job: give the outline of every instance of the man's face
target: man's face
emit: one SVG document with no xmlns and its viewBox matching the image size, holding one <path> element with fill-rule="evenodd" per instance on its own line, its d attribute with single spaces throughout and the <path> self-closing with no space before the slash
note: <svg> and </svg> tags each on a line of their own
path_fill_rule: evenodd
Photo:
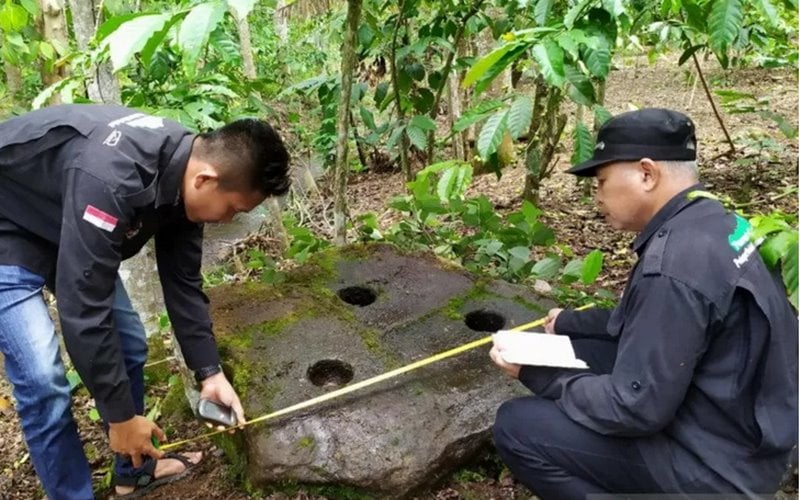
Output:
<svg viewBox="0 0 800 500">
<path fill-rule="evenodd" d="M 252 192 L 243 192 L 220 189 L 215 181 L 209 181 L 194 189 L 189 189 L 184 194 L 184 203 L 187 217 L 191 222 L 216 223 L 223 223 L 230 222 L 237 213 L 250 211 L 263 202 L 266 197 L 258 191 Z"/>
<path fill-rule="evenodd" d="M 599 210 L 613 228 L 621 230 L 640 231 L 644 228 L 649 217 L 646 207 L 646 196 L 645 176 L 638 162 L 618 162 L 599 167 L 596 172 L 597 183 L 596 202 Z"/>
</svg>

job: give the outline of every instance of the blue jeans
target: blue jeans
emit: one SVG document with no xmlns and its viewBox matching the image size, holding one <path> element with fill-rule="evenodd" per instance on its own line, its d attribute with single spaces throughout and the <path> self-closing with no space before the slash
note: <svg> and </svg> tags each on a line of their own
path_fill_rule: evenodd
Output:
<svg viewBox="0 0 800 500">
<path fill-rule="evenodd" d="M 5 357 L 5 373 L 11 383 L 24 436 L 29 449 L 32 462 L 46 493 L 51 500 L 74 500 L 93 499 L 90 469 L 72 416 L 70 392 L 56 334 L 42 295 L 45 279 L 21 267 L 0 265 L 0 349 Z M 113 308 L 113 316 L 128 374 L 137 411 L 143 412 L 144 383 L 143 368 L 147 355 L 147 347 L 144 328 L 133 308 L 122 284 L 118 278 Z M 117 459 L 114 471 L 119 474 L 130 474 L 132 469 L 128 461 Z"/>
</svg>

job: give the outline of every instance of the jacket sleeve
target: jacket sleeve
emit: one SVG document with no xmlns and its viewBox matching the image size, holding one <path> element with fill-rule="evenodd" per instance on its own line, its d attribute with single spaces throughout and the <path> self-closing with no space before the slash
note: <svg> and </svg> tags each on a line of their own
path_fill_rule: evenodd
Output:
<svg viewBox="0 0 800 500">
<path fill-rule="evenodd" d="M 588 309 L 583 311 L 567 310 L 562 311 L 557 317 L 555 325 L 555 330 L 557 334 L 569 336 L 571 338 L 580 338 L 608 336 L 607 326 L 611 313 L 610 309 Z"/>
<path fill-rule="evenodd" d="M 156 254 L 159 274 L 168 314 L 188 367 L 192 370 L 219 364 L 220 360 L 212 329 L 212 324 L 208 309 L 209 300 L 202 290 L 202 278 L 201 273 L 203 226 L 182 218 L 179 222 L 164 227 L 156 235 Z"/>
<path fill-rule="evenodd" d="M 643 277 L 630 292 L 631 296 L 625 303 L 624 319 L 616 361 L 612 373 L 603 375 L 549 370 L 530 370 L 524 383 L 541 396 L 556 400 L 556 404 L 573 420 L 602 434 L 634 437 L 655 433 L 669 424 L 683 400 L 692 378 L 695 367 L 707 346 L 707 332 L 713 313 L 708 301 L 699 294 L 682 283 L 667 277 L 659 275 Z"/>
<path fill-rule="evenodd" d="M 103 182 L 80 169 L 70 168 L 65 170 L 62 224 L 57 264 L 56 287 L 57 306 L 66 347 L 76 370 L 94 398 L 101 416 L 108 422 L 120 422 L 132 418 L 136 413 L 118 339 L 113 329 L 112 308 L 117 272 L 121 260 L 120 249 L 126 223 L 130 216 L 124 202 Z"/>
</svg>

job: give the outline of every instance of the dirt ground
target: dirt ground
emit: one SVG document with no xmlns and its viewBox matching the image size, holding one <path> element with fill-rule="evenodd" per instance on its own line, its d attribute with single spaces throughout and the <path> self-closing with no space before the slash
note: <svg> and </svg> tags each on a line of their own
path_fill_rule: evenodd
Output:
<svg viewBox="0 0 800 500">
<path fill-rule="evenodd" d="M 615 58 L 616 69 L 607 83 L 606 106 L 613 114 L 625 111 L 631 107 L 659 106 L 681 110 L 690 115 L 697 125 L 702 177 L 709 191 L 730 196 L 736 201 L 752 201 L 746 210 L 750 213 L 768 212 L 777 207 L 788 213 L 797 213 L 798 159 L 797 140 L 785 140 L 775 125 L 753 114 L 733 115 L 722 112 L 725 123 L 740 151 L 730 157 L 719 157 L 729 146 L 700 85 L 695 88 L 689 80 L 689 66 L 678 68 L 675 58 L 665 57 L 652 67 L 643 57 Z M 618 233 L 609 229 L 573 177 L 559 173 L 568 167 L 570 149 L 567 143 L 560 153 L 559 172 L 545 182 L 541 200 L 546 222 L 555 230 L 558 241 L 567 243 L 581 256 L 598 247 L 606 254 L 605 266 L 599 285 L 613 291 L 619 291 L 633 259 L 628 247 L 634 235 Z M 147 498 L 157 499 L 245 499 L 249 498 L 296 499 L 344 498 L 335 493 L 300 491 L 252 496 L 234 482 L 224 457 L 210 442 L 198 446 L 206 452 L 206 458 L 190 479 L 164 487 Z M 8 382 L 0 379 L 0 499 L 38 499 L 43 497 L 21 437 Z M 798 103 L 797 73 L 789 70 L 742 70 L 720 71 L 709 61 L 706 75 L 714 89 L 733 89 L 767 98 L 772 110 L 782 114 L 796 127 Z M 514 481 L 490 453 L 470 467 L 453 475 L 442 484 L 419 497 L 429 499 L 503 499 L 528 498 L 530 493 Z M 394 218 L 385 205 L 387 200 L 403 191 L 403 181 L 398 173 L 366 173 L 351 177 L 349 189 L 351 215 L 372 211 L 386 225 Z M 75 403 L 75 412 L 95 476 L 99 497 L 108 497 L 107 479 L 110 460 L 101 427 L 89 417 L 90 404 L 87 396 L 77 396 Z M 471 193 L 487 195 L 501 212 L 518 208 L 524 179 L 522 168 L 505 169 L 500 181 L 493 175 L 484 175 L 475 180 Z M 187 420 L 170 426 L 171 434 L 178 438 L 200 434 L 205 429 L 195 421 Z M 754 139 L 765 135 L 772 140 L 758 143 Z"/>
</svg>

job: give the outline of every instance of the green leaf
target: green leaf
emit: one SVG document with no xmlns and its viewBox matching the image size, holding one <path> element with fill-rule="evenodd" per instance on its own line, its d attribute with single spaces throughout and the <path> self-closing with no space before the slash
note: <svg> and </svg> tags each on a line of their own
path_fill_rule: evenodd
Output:
<svg viewBox="0 0 800 500">
<path fill-rule="evenodd" d="M 763 16 L 762 19 L 766 20 L 766 23 L 776 28 L 779 24 L 779 16 L 776 8 L 770 0 L 756 0 L 756 4 L 762 12 Z"/>
<path fill-rule="evenodd" d="M 534 19 L 537 25 L 541 26 L 545 25 L 551 9 L 552 8 L 553 0 L 538 0 L 534 8 Z"/>
<path fill-rule="evenodd" d="M 613 16 L 618 17 L 625 12 L 624 6 L 622 0 L 602 0 L 603 8 Z"/>
<path fill-rule="evenodd" d="M 28 19 L 28 13 L 21 5 L 13 4 L 7 1 L 5 5 L 0 10 L 0 28 L 8 34 L 8 32 L 17 32 L 22 30 L 27 25 Z"/>
<path fill-rule="evenodd" d="M 442 175 L 437 185 L 437 194 L 442 202 L 447 202 L 456 199 L 463 199 L 464 194 L 471 184 L 472 178 L 472 167 L 468 164 L 460 164 L 445 170 Z"/>
<path fill-rule="evenodd" d="M 496 100 L 492 100 L 488 101 L 485 101 L 472 108 L 462 115 L 455 123 L 453 127 L 453 132 L 460 132 L 464 130 L 487 117 L 493 111 L 503 106 L 503 102 Z"/>
<path fill-rule="evenodd" d="M 508 52 L 518 46 L 513 43 L 508 43 L 496 49 L 476 62 L 467 72 L 462 83 L 462 88 L 467 88 L 471 86 L 476 82 L 496 63 Z"/>
<path fill-rule="evenodd" d="M 679 66 L 683 65 L 691 56 L 699 50 L 705 47 L 705 44 L 698 44 L 700 45 L 695 45 L 688 48 L 682 53 L 678 61 Z"/>
<path fill-rule="evenodd" d="M 594 117 L 594 123 L 595 129 L 599 129 L 604 123 L 613 117 L 612 115 L 606 108 L 599 104 L 595 104 L 593 107 Z"/>
<path fill-rule="evenodd" d="M 410 124 L 406 128 L 406 133 L 408 138 L 411 143 L 420 150 L 425 151 L 427 144 L 427 135 L 424 130 L 423 130 Z"/>
<path fill-rule="evenodd" d="M 66 378 L 68 382 L 70 391 L 72 391 L 81 385 L 82 381 L 79 375 L 76 370 L 70 369 L 66 374 Z"/>
<path fill-rule="evenodd" d="M 788 293 L 790 301 L 797 310 L 798 306 L 798 254 L 797 233 L 795 232 L 795 239 L 794 244 L 790 245 L 787 253 L 784 257 L 782 264 L 782 277 Z"/>
<path fill-rule="evenodd" d="M 509 249 L 508 253 L 510 258 L 508 264 L 509 270 L 513 273 L 515 273 L 522 269 L 530 260 L 531 250 L 527 247 L 521 246 L 517 246 Z"/>
<path fill-rule="evenodd" d="M 776 264 L 788 254 L 790 245 L 797 245 L 797 232 L 789 230 L 776 233 L 766 239 L 759 248 L 761 256 L 767 265 L 774 268 Z"/>
<path fill-rule="evenodd" d="M 363 122 L 369 129 L 373 131 L 377 128 L 374 119 L 372 112 L 368 108 L 361 104 L 359 111 L 361 118 Z"/>
<path fill-rule="evenodd" d="M 593 155 L 595 143 L 593 136 L 588 127 L 583 121 L 579 121 L 574 128 L 573 137 L 573 153 L 571 158 L 571 162 L 574 166 L 590 159 Z"/>
<path fill-rule="evenodd" d="M 213 2 L 199 4 L 190 10 L 181 24 L 178 33 L 178 43 L 183 55 L 183 68 L 191 78 L 196 74 L 196 66 L 202 50 L 206 45 L 210 34 L 224 16 L 224 4 Z"/>
<path fill-rule="evenodd" d="M 512 103 L 508 113 L 507 123 L 508 125 L 508 130 L 511 135 L 512 139 L 516 139 L 529 131 L 533 110 L 533 100 L 528 96 L 520 96 Z"/>
<path fill-rule="evenodd" d="M 798 130 L 796 126 L 787 121 L 786 117 L 778 113 L 768 110 L 764 110 L 757 113 L 764 118 L 769 119 L 776 123 L 776 124 L 787 139 L 792 139 L 798 136 Z"/>
<path fill-rule="evenodd" d="M 587 68 L 593 76 L 601 79 L 605 79 L 610 69 L 611 57 L 610 49 L 606 43 L 602 43 L 597 49 L 591 49 L 587 48 L 584 62 Z"/>
<path fill-rule="evenodd" d="M 535 45 L 533 49 L 533 57 L 539 65 L 542 74 L 547 82 L 552 85 L 560 88 L 565 82 L 564 65 L 564 52 L 559 46 L 552 41 L 548 40 L 543 43 Z"/>
<path fill-rule="evenodd" d="M 152 36 L 161 29 L 170 17 L 161 13 L 156 15 L 142 15 L 125 22 L 103 39 L 103 45 L 109 47 L 113 71 L 117 71 L 127 66 L 134 54 L 141 50 Z"/>
<path fill-rule="evenodd" d="M 153 55 L 154 55 L 157 49 L 162 43 L 166 36 L 174 25 L 185 16 L 186 12 L 180 12 L 169 19 L 162 28 L 153 34 L 146 43 L 144 47 L 141 51 L 141 58 L 143 63 L 146 67 L 150 67 Z"/>
<path fill-rule="evenodd" d="M 603 261 L 603 253 L 599 250 L 595 249 L 584 258 L 581 270 L 581 280 L 583 284 L 588 285 L 594 282 L 602 269 Z"/>
<path fill-rule="evenodd" d="M 556 40 L 560 47 L 562 48 L 575 60 L 579 59 L 579 41 L 572 35 L 572 31 L 567 32 L 563 32 L 556 37 Z"/>
<path fill-rule="evenodd" d="M 492 154 L 496 152 L 498 147 L 502 140 L 503 136 L 507 130 L 507 110 L 503 109 L 492 115 L 485 123 L 480 132 L 477 143 L 477 150 L 482 159 L 486 159 Z"/>
<path fill-rule="evenodd" d="M 33 0 L 21 0 L 21 4 L 30 15 L 35 18 L 38 17 L 39 11 L 38 4 Z"/>
<path fill-rule="evenodd" d="M 242 19 L 246 18 L 253 9 L 255 5 L 255 0 L 227 0 L 228 5 L 234 13 L 234 14 L 237 19 Z"/>
<path fill-rule="evenodd" d="M 564 18 L 564 24 L 568 29 L 572 29 L 575 22 L 578 17 L 593 0 L 582 0 L 572 7 L 567 13 Z"/>
<path fill-rule="evenodd" d="M 542 279 L 550 279 L 556 276 L 561 265 L 559 260 L 554 257 L 547 257 L 535 263 L 531 270 L 531 274 Z"/>
<path fill-rule="evenodd" d="M 567 263 L 562 271 L 562 282 L 568 284 L 576 281 L 580 279 L 582 266 L 583 266 L 583 259 L 573 259 Z"/>
<path fill-rule="evenodd" d="M 422 115 L 418 115 L 413 117 L 410 121 L 411 125 L 423 130 L 428 131 L 436 131 L 436 124 L 430 117 Z"/>
<path fill-rule="evenodd" d="M 594 88 L 588 77 L 576 67 L 571 65 L 566 65 L 564 69 L 567 80 L 569 83 L 567 92 L 571 99 L 578 104 L 590 107 L 594 104 L 595 100 Z"/>
<path fill-rule="evenodd" d="M 743 15 L 742 0 L 714 0 L 708 22 L 711 47 L 719 54 L 724 54 L 729 46 L 736 37 L 742 25 Z"/>
</svg>

